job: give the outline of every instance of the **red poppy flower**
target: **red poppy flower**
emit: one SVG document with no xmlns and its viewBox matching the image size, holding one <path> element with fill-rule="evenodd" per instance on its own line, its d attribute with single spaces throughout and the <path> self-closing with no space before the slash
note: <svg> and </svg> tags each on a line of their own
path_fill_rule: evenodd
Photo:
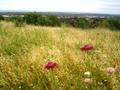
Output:
<svg viewBox="0 0 120 90">
<path fill-rule="evenodd" d="M 59 65 L 55 62 L 50 61 L 46 64 L 45 64 L 44 68 L 47 69 L 52 69 L 58 66 Z"/>
<path fill-rule="evenodd" d="M 87 44 L 85 45 L 81 48 L 79 49 L 82 51 L 88 51 L 93 49 L 93 46 L 91 44 Z"/>
</svg>

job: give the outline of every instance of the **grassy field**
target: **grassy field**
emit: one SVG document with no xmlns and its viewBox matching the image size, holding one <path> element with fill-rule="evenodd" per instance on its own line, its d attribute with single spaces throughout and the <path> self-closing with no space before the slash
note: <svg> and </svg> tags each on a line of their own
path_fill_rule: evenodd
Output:
<svg viewBox="0 0 120 90">
<path fill-rule="evenodd" d="M 62 26 L 63 27 L 49 27 L 37 26 L 27 25 L 23 27 L 15 27 L 13 23 L 7 22 L 0 22 L 0 90 L 120 90 L 120 31 L 112 31 L 108 29 L 99 29 L 101 28 L 93 29 L 89 29 L 85 30 Z M 86 44 L 92 44 L 95 49 L 85 52 L 83 52 L 79 49 Z M 57 67 L 48 70 L 43 67 L 49 62 L 48 61 L 57 62 Z M 110 73 L 107 69 L 110 67 L 114 69 Z M 86 76 L 85 72 L 89 72 L 89 75 Z"/>
</svg>

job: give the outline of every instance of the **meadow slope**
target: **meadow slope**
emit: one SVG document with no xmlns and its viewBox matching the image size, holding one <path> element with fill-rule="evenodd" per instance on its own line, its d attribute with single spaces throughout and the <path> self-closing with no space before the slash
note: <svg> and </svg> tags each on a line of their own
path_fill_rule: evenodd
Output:
<svg viewBox="0 0 120 90">
<path fill-rule="evenodd" d="M 82 30 L 83 29 L 77 29 L 70 27 L 52 27 L 38 26 L 26 25 L 23 27 L 15 27 L 13 23 L 9 22 L 0 22 L 0 90 L 120 90 L 120 31 L 112 31 L 108 29 L 102 29 L 102 28 Z M 48 70 L 44 68 L 44 66 L 48 61 L 52 61 L 57 63 L 57 67 Z M 94 48 L 94 49 L 87 52 L 83 52 L 79 49 L 86 44 L 92 44 Z M 85 77 L 84 73 L 88 71 L 91 73 L 90 78 L 91 82 L 85 82 Z M 111 67 L 115 68 L 115 72 L 111 73 L 110 73 L 105 70 L 109 67 Z"/>
</svg>

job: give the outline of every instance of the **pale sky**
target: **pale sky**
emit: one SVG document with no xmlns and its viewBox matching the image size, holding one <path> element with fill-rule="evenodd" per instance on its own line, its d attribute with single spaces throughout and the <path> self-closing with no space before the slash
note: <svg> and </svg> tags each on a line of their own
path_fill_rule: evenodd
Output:
<svg viewBox="0 0 120 90">
<path fill-rule="evenodd" d="M 45 11 L 66 12 L 76 12 L 80 13 L 78 12 L 87 13 L 99 13 L 116 14 L 120 14 L 120 0 L 0 0 L 0 10 L 4 11 L 5 10 L 10 11 L 8 10 L 13 11 L 11 10 L 16 11 Z"/>
</svg>

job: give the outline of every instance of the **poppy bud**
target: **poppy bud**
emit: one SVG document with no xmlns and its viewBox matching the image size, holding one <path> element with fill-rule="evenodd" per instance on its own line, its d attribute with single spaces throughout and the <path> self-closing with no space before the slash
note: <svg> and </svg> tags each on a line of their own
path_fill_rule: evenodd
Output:
<svg viewBox="0 0 120 90">
<path fill-rule="evenodd" d="M 44 68 L 47 69 L 52 69 L 58 66 L 59 65 L 55 62 L 49 61 L 48 63 L 44 65 Z"/>
<path fill-rule="evenodd" d="M 87 44 L 85 45 L 81 48 L 79 49 L 82 51 L 88 51 L 93 49 L 93 46 L 91 44 Z"/>
</svg>

